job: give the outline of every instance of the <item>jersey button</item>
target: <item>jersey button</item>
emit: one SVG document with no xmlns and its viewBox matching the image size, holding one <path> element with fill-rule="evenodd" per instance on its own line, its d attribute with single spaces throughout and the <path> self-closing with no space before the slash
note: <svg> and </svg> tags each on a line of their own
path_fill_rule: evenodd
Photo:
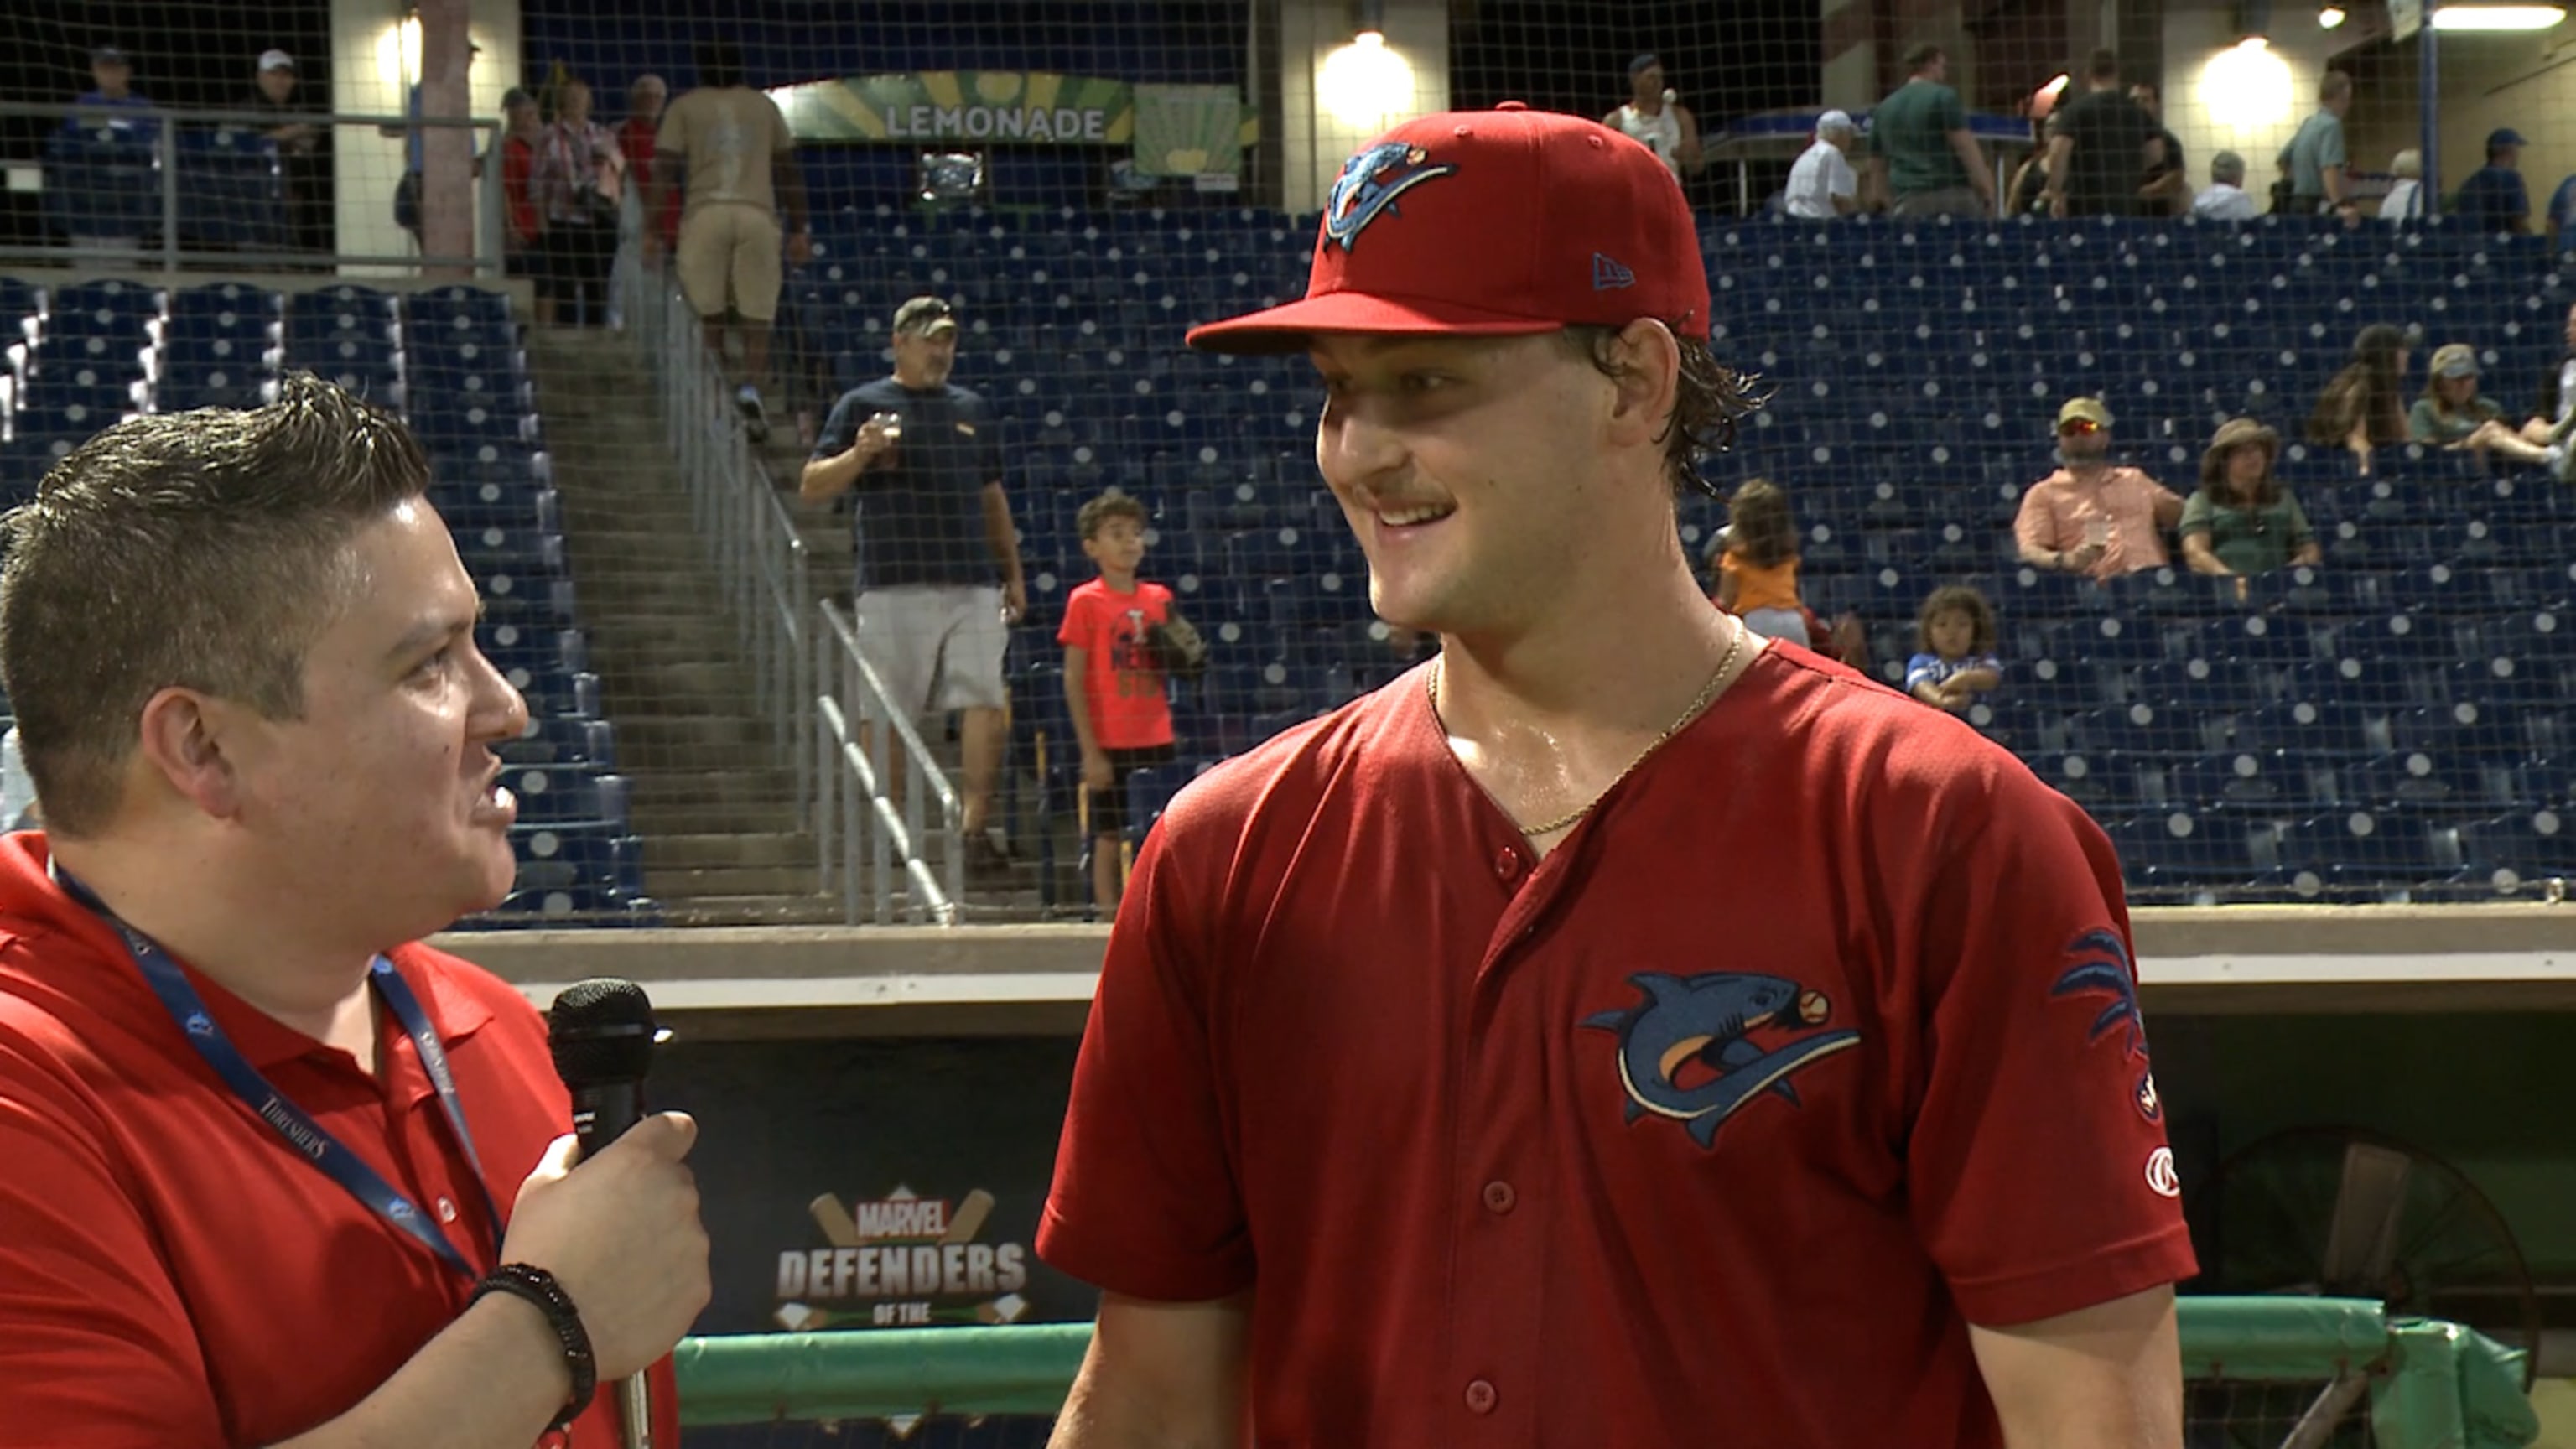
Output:
<svg viewBox="0 0 2576 1449">
<path fill-rule="evenodd" d="M 458 1214 L 456 1205 L 451 1198 L 443 1196 L 436 1200 L 435 1207 L 439 1220 L 443 1223 L 451 1224 L 456 1221 Z"/>
<path fill-rule="evenodd" d="M 1472 1381 L 1466 1387 L 1464 1398 L 1467 1407 L 1476 1414 L 1490 1414 L 1496 1407 L 1498 1396 L 1495 1387 L 1489 1382 L 1480 1378 Z"/>
<path fill-rule="evenodd" d="M 1521 859 L 1516 851 L 1506 848 L 1497 853 L 1494 862 L 1494 868 L 1497 878 L 1508 881 L 1517 875 L 1521 868 Z"/>
<path fill-rule="evenodd" d="M 1496 1214 L 1507 1214 L 1516 1206 L 1516 1191 L 1508 1182 L 1497 1180 L 1485 1185 L 1482 1191 L 1482 1200 L 1485 1207 Z"/>
</svg>

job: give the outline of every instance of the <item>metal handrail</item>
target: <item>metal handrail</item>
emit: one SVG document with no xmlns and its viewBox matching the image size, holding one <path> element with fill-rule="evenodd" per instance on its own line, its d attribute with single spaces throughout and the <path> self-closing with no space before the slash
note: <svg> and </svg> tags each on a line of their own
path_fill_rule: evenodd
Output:
<svg viewBox="0 0 2576 1449">
<path fill-rule="evenodd" d="M 815 812 L 820 877 L 827 893 L 838 883 L 847 922 L 893 923 L 892 867 L 899 861 L 909 884 L 912 919 L 954 926 L 964 889 L 963 799 L 933 760 L 907 709 L 894 707 L 881 677 L 860 647 L 852 620 L 829 600 L 817 601 L 815 679 L 840 681 L 840 697 L 819 691 L 813 699 L 820 808 Z M 924 804 L 938 806 L 937 840 L 943 848 L 946 881 L 936 877 L 916 845 L 924 840 Z M 900 744 L 904 757 L 899 808 L 884 788 L 889 744 Z M 868 865 L 868 910 L 862 913 L 861 856 Z"/>
</svg>

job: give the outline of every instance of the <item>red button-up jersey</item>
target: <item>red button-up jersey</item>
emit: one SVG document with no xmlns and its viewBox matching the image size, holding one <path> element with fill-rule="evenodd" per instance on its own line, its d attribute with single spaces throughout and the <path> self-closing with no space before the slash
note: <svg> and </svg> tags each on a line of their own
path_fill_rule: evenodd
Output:
<svg viewBox="0 0 2576 1449">
<path fill-rule="evenodd" d="M 200 1059 L 145 982 L 117 934 L 47 878 L 44 837 L 29 832 L 0 839 L 0 1386 L 0 1443 L 207 1449 L 275 1444 L 355 1407 L 463 1310 L 473 1285 L 296 1154 Z M 350 1056 L 281 1025 L 190 968 L 188 979 L 242 1055 L 285 1095 L 433 1218 L 478 1272 L 496 1262 L 497 1232 L 408 1035 L 383 1029 L 381 1078 Z M 456 958 L 413 944 L 391 956 L 439 1032 L 493 1197 L 504 1214 L 551 1140 L 570 1130 L 569 1098 L 551 1067 L 542 1017 L 502 981 Z M 609 1449 L 620 1441 L 613 1386 L 606 1385 L 570 1434 L 573 1449 Z M 667 1362 L 654 1370 L 657 1441 L 678 1443 L 677 1395 Z"/>
<path fill-rule="evenodd" d="M 1768 1448 L 1999 1444 L 1966 1326 L 2034 1321 L 2187 1277 L 2194 1269 L 2152 1082 L 2113 853 L 2084 815 L 1962 724 L 1798 651 L 1770 650 L 1541 861 L 1452 757 L 1415 676 L 1217 769 L 1183 793 L 1145 846 L 1109 948 L 1038 1247 L 1054 1266 L 1124 1295 L 1180 1302 L 1254 1292 L 1250 1383 L 1261 1446 L 1746 1444 Z"/>
</svg>

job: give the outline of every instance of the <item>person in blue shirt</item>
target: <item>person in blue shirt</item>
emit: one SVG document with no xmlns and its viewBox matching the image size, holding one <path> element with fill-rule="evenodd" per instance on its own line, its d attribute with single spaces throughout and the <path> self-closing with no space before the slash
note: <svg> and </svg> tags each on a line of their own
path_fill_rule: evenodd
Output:
<svg viewBox="0 0 2576 1449">
<path fill-rule="evenodd" d="M 2569 228 L 2576 227 L 2576 175 L 2570 175 L 2560 183 L 2551 198 L 2546 217 L 2546 233 L 2550 252 L 2555 255 L 2562 243 L 2562 238 Z"/>
<path fill-rule="evenodd" d="M 147 111 L 152 103 L 131 88 L 133 70 L 130 57 L 117 46 L 101 46 L 91 53 L 91 68 L 94 88 L 77 96 L 62 128 L 69 135 L 107 124 L 121 129 L 133 124 L 128 118 L 98 114 L 103 110 Z"/>
<path fill-rule="evenodd" d="M 2527 189 L 2518 169 L 2519 156 L 2526 139 L 2510 128 L 2499 128 L 2488 136 L 2486 146 L 2487 164 L 2469 178 L 2454 199 L 2453 211 L 2483 232 L 2527 233 L 2529 229 L 2530 204 Z"/>
</svg>

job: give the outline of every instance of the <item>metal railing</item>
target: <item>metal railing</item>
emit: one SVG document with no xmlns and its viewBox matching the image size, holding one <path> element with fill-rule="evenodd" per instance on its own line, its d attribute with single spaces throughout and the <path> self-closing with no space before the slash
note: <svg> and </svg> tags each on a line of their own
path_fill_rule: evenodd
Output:
<svg viewBox="0 0 2576 1449">
<path fill-rule="evenodd" d="M 630 334 L 656 376 L 667 439 L 691 502 L 693 524 L 716 572 L 719 591 L 740 635 L 753 677 L 756 714 L 767 723 L 781 764 L 795 774 L 795 796 L 800 814 L 809 810 L 814 798 L 811 739 L 812 655 L 804 638 L 812 586 L 808 553 L 789 511 L 741 433 L 718 360 L 702 348 L 699 322 L 675 287 L 661 276 L 638 271 L 624 308 Z"/>
<path fill-rule="evenodd" d="M 356 242 L 402 242 L 392 209 L 407 163 L 409 131 L 467 130 L 478 155 L 497 145 L 501 126 L 489 119 L 314 112 L 266 113 L 235 109 L 4 103 L 0 116 L 66 123 L 49 141 L 41 163 L 13 162 L 10 169 L 34 173 L 48 235 L 66 238 L 32 246 L 0 246 L 0 261 L 86 267 L 178 269 L 216 265 L 238 268 L 307 267 L 319 262 L 360 269 L 465 269 L 487 278 L 502 272 L 502 167 L 484 167 L 471 186 L 476 208 L 470 256 L 431 256 Z M 286 124 L 302 124 L 331 133 L 334 168 L 330 247 L 318 253 L 295 246 L 285 159 L 264 133 Z M 69 139 L 85 131 L 111 136 L 94 146 Z M 275 228 L 261 228 L 252 218 L 273 209 Z"/>
<path fill-rule="evenodd" d="M 817 602 L 815 677 L 822 686 L 838 685 L 838 693 L 819 688 L 814 698 L 816 769 L 822 794 L 814 815 L 822 884 L 827 894 L 837 887 L 848 923 L 892 924 L 895 919 L 895 874 L 901 869 L 912 922 L 954 926 L 963 890 L 965 843 L 961 797 L 933 760 L 907 709 L 893 708 L 880 675 L 863 654 L 850 617 L 829 600 Z M 932 837 L 941 848 L 944 881 L 925 858 L 925 806 L 936 805 L 939 816 Z M 903 759 L 898 802 L 881 786 L 888 776 L 888 749 L 899 746 Z"/>
</svg>

